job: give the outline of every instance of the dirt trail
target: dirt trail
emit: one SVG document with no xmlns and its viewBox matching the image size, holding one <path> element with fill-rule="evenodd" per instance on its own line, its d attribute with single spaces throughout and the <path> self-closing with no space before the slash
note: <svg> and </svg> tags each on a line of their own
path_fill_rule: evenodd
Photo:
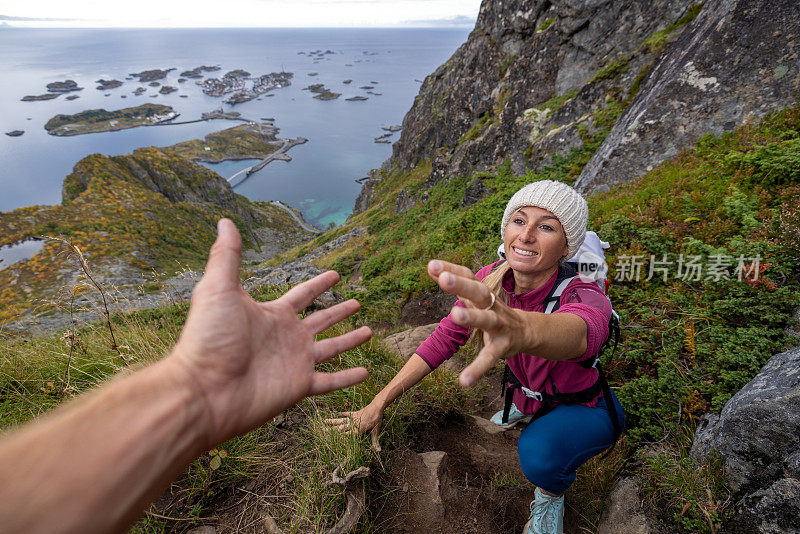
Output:
<svg viewBox="0 0 800 534">
<path fill-rule="evenodd" d="M 498 432 L 488 419 L 501 405 L 497 398 L 491 405 L 473 415 L 447 417 L 439 423 L 415 427 L 410 447 L 394 451 L 384 473 L 373 480 L 370 493 L 371 511 L 379 532 L 436 534 L 459 533 L 503 534 L 521 532 L 529 513 L 529 503 L 533 499 L 534 487 L 524 476 L 519 465 L 516 449 L 520 428 Z M 568 502 L 565 533 L 580 533 L 577 518 L 572 515 Z"/>
</svg>

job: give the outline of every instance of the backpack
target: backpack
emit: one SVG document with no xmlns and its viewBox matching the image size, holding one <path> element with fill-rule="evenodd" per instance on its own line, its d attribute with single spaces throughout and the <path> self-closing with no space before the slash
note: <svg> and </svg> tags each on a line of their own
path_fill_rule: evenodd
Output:
<svg viewBox="0 0 800 534">
<path fill-rule="evenodd" d="M 612 307 L 612 314 L 609 323 L 609 336 L 594 358 L 573 362 L 587 369 L 594 368 L 598 370 L 598 380 L 590 387 L 577 392 L 567 393 L 559 393 L 552 378 L 548 376 L 553 393 L 548 394 L 544 391 L 533 391 L 523 385 L 506 363 L 503 379 L 501 395 L 505 395 L 502 423 L 507 424 L 511 405 L 513 401 L 513 389 L 521 389 L 525 396 L 540 401 L 542 406 L 534 417 L 536 419 L 549 413 L 557 404 L 580 404 L 589 402 L 602 392 L 614 429 L 614 441 L 604 455 L 608 454 L 613 448 L 622 432 L 615 404 L 600 361 L 601 356 L 611 347 L 608 362 L 612 360 L 619 341 L 620 332 L 619 317 Z M 609 284 L 606 278 L 607 268 L 603 251 L 610 245 L 600 239 L 595 232 L 587 231 L 586 240 L 577 253 L 565 263 L 559 266 L 556 281 L 543 303 L 543 313 L 554 313 L 560 306 L 560 298 L 566 288 L 575 277 L 590 278 L 596 281 L 603 294 L 607 295 Z M 502 244 L 497 253 L 505 260 Z M 499 262 L 493 270 L 503 263 Z"/>
</svg>

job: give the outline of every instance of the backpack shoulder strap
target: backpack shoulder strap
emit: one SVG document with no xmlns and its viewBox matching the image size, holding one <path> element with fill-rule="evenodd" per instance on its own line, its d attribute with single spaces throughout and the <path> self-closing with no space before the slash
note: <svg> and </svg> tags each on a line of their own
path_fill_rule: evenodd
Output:
<svg viewBox="0 0 800 534">
<path fill-rule="evenodd" d="M 550 292 L 545 298 L 543 304 L 543 313 L 554 313 L 560 306 L 560 298 L 567 287 L 577 275 L 577 272 L 571 263 L 566 263 L 559 266 L 556 280 Z"/>
</svg>

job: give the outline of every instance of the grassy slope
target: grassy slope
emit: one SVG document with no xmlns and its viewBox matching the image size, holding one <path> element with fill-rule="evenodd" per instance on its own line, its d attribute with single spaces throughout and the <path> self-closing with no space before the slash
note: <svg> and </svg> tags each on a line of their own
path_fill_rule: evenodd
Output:
<svg viewBox="0 0 800 534">
<path fill-rule="evenodd" d="M 800 107 L 716 139 L 709 138 L 631 184 L 591 199 L 592 227 L 613 244 L 609 263 L 631 254 L 760 254 L 765 268 L 758 281 L 698 282 L 667 281 L 614 282 L 611 296 L 623 320 L 623 343 L 608 371 L 628 414 L 630 427 L 625 440 L 608 460 L 595 460 L 581 470 L 575 489 L 587 527 L 596 524 L 604 495 L 611 489 L 618 468 L 631 469 L 642 479 L 650 503 L 691 531 L 706 530 L 719 523 L 727 491 L 717 463 L 697 468 L 685 458 L 695 418 L 718 407 L 753 375 L 771 354 L 787 347 L 792 340 L 783 334 L 793 308 L 800 300 L 800 239 L 800 187 L 796 170 Z M 259 509 L 290 529 L 327 524 L 344 509 L 341 491 L 324 484 L 333 468 L 345 461 L 346 468 L 376 463 L 364 438 L 341 439 L 323 432 L 320 420 L 326 414 L 364 404 L 401 365 L 376 342 L 326 364 L 332 367 L 365 363 L 372 371 L 368 384 L 301 404 L 282 420 L 222 446 L 221 451 L 199 459 L 137 527 L 147 531 L 189 526 L 192 518 L 208 517 L 234 497 L 235 488 L 254 480 L 260 491 L 283 496 Z M 430 190 L 428 203 L 395 216 L 391 197 L 405 187 L 415 187 L 427 173 L 424 168 L 408 174 L 388 173 L 379 192 L 385 206 L 376 205 L 349 224 L 370 224 L 370 233 L 354 247 L 325 260 L 350 274 L 360 262 L 366 290 L 355 292 L 366 302 L 359 321 L 372 323 L 396 316 L 403 299 L 432 287 L 422 274 L 427 257 L 438 256 L 476 266 L 493 256 L 497 221 L 507 196 L 522 183 L 543 177 L 572 180 L 588 155 L 580 150 L 542 175 L 513 176 L 505 172 L 483 176 L 496 193 L 465 209 L 459 205 L 466 179 L 442 183 Z M 70 336 L 4 340 L 0 368 L 3 428 L 28 419 L 118 372 L 122 359 L 111 349 L 103 325 Z M 175 340 L 185 316 L 185 304 L 115 318 L 115 329 L 126 360 L 141 365 L 164 355 Z M 468 400 L 448 372 L 441 371 L 391 409 L 383 441 L 386 449 L 405 441 L 409 420 L 457 408 Z M 257 296 L 271 299 L 281 288 L 264 288 Z M 659 451 L 652 453 L 646 443 L 663 439 Z M 340 230 L 317 238 L 317 243 L 333 238 Z M 388 261 L 383 251 L 389 248 L 397 261 Z M 627 459 L 632 455 L 640 460 L 632 465 Z M 182 518 L 177 523 L 159 516 Z"/>
<path fill-rule="evenodd" d="M 65 180 L 66 201 L 62 205 L 26 207 L 0 214 L 0 243 L 8 244 L 30 236 L 56 236 L 65 238 L 81 249 L 95 268 L 115 262 L 121 262 L 146 273 L 155 270 L 168 276 L 186 267 L 193 268 L 201 266 L 216 235 L 216 220 L 223 216 L 232 218 L 244 229 L 241 217 L 209 202 L 171 202 L 167 197 L 144 186 L 123 163 L 129 160 L 157 168 L 159 172 L 189 187 L 200 187 L 216 175 L 204 167 L 151 147 L 137 150 L 133 155 L 110 157 L 97 154 L 86 157 L 76 164 L 75 172 Z M 58 241 L 48 241 L 40 252 L 29 260 L 17 263 L 0 272 L 0 321 L 10 320 L 35 306 L 35 302 L 54 297 L 75 267 L 75 260 L 65 253 L 66 248 Z M 281 209 L 261 203 L 255 204 L 238 195 L 236 199 L 246 211 L 257 205 L 261 222 L 280 230 L 296 229 L 296 223 Z M 86 188 L 70 177 L 79 175 L 91 177 Z M 249 235 L 245 233 L 246 244 L 250 244 Z"/>
</svg>

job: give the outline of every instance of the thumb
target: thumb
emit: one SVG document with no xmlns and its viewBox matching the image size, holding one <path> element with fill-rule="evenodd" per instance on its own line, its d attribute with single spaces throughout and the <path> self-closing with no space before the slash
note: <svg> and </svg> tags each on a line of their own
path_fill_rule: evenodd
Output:
<svg viewBox="0 0 800 534">
<path fill-rule="evenodd" d="M 380 427 L 380 423 L 373 428 L 371 432 L 372 444 L 373 449 L 377 452 L 381 452 L 382 450 L 379 441 Z"/>
<path fill-rule="evenodd" d="M 216 240 L 211 249 L 203 278 L 208 280 L 208 284 L 220 289 L 235 289 L 240 285 L 239 272 L 242 242 L 238 231 L 234 223 L 230 219 L 223 218 L 218 221 L 218 234 Z"/>
</svg>

